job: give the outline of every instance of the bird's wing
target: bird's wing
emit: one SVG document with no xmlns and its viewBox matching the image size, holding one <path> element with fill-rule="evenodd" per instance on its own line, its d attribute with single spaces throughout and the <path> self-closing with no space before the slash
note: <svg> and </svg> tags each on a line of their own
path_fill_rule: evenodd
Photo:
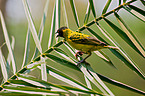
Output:
<svg viewBox="0 0 145 96">
<path fill-rule="evenodd" d="M 78 33 L 80 34 L 75 34 L 71 35 L 69 39 L 73 42 L 81 44 L 92 45 L 105 45 L 107 44 L 101 41 L 96 38 L 92 37 L 88 35 L 82 34 Z"/>
</svg>

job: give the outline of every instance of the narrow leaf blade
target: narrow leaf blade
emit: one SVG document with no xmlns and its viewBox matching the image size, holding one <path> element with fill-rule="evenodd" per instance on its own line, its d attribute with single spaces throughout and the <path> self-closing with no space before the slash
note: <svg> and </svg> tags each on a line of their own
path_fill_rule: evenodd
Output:
<svg viewBox="0 0 145 96">
<path fill-rule="evenodd" d="M 70 2 L 70 3 L 74 17 L 75 20 L 78 28 L 80 27 L 79 21 L 77 13 L 76 8 L 74 1 L 75 0 L 69 0 Z"/>
<path fill-rule="evenodd" d="M 11 56 L 10 55 L 12 54 L 8 53 L 7 61 L 10 67 L 11 61 L 12 63 Z M 12 39 L 11 46 L 12 50 L 14 50 L 15 39 L 12 35 Z"/>
<path fill-rule="evenodd" d="M 124 3 L 128 0 L 123 0 L 123 4 Z"/>
<path fill-rule="evenodd" d="M 85 16 L 84 20 L 84 24 L 85 26 L 88 22 L 88 21 L 90 14 L 90 4 L 88 2 L 88 5 Z"/>
<path fill-rule="evenodd" d="M 119 0 L 119 5 L 121 5 L 121 0 Z"/>
<path fill-rule="evenodd" d="M 118 46 L 119 51 L 123 54 L 121 54 L 117 51 L 113 49 L 110 49 L 110 52 L 111 50 L 113 54 L 117 57 L 119 58 L 117 59 L 120 59 L 131 69 L 133 70 L 140 76 L 144 79 L 145 79 L 145 77 L 144 73 L 135 63 L 126 53 L 120 46 L 113 38 L 108 32 L 107 34 L 107 31 L 102 28 L 99 24 L 100 23 L 96 23 L 97 27 L 100 29 L 104 36 L 106 36 L 117 48 Z M 124 58 L 122 59 L 120 58 Z"/>
<path fill-rule="evenodd" d="M 128 6 L 137 12 L 143 15 L 144 17 L 145 15 L 145 11 L 137 7 L 132 5 L 128 5 Z"/>
<path fill-rule="evenodd" d="M 121 82 L 115 80 L 107 77 L 101 74 L 97 73 L 96 73 L 100 78 L 102 80 L 106 82 L 121 88 L 129 90 L 140 94 L 145 95 L 145 92 L 143 91 L 128 85 Z"/>
<path fill-rule="evenodd" d="M 12 63 L 12 67 L 14 75 L 15 74 L 17 70 L 15 62 L 15 60 L 12 48 L 11 47 L 9 38 L 8 34 L 5 23 L 1 10 L 0 9 L 0 14 L 1 22 L 2 26 L 5 39 L 7 47 L 11 57 Z"/>
<path fill-rule="evenodd" d="M 63 16 L 65 24 L 65 26 L 69 27 L 68 24 L 68 20 L 66 11 L 65 2 L 64 0 L 62 2 L 63 9 L 64 13 L 63 11 Z"/>
<path fill-rule="evenodd" d="M 63 65 L 71 68 L 77 70 L 79 70 L 77 66 L 74 64 L 62 58 L 60 58 L 54 55 L 50 54 L 45 54 L 45 56 L 49 58 L 53 61 Z"/>
<path fill-rule="evenodd" d="M 6 67 L 6 62 L 1 50 L 1 47 L 0 49 L 0 59 L 1 69 L 4 80 L 5 81 L 7 81 L 8 77 L 8 75 Z"/>
<path fill-rule="evenodd" d="M 56 3 L 53 10 L 53 14 L 51 24 L 50 34 L 49 37 L 48 48 L 52 47 L 55 35 L 55 31 L 56 21 Z"/>
<path fill-rule="evenodd" d="M 60 24 L 61 14 L 61 0 L 56 0 L 56 29 L 59 29 L 60 28 Z M 60 41 L 60 38 L 56 38 L 56 42 Z"/>
<path fill-rule="evenodd" d="M 69 92 L 70 91 L 71 93 L 71 90 L 75 91 L 79 91 L 85 93 L 89 93 L 96 94 L 98 93 L 91 90 L 84 90 L 74 87 L 67 86 L 54 84 L 49 82 L 44 81 L 36 79 L 36 78 L 28 76 L 29 75 L 18 74 L 19 78 L 19 79 L 23 80 L 28 83 L 33 84 L 31 85 L 35 84 L 36 85 L 32 87 L 34 87 L 38 85 L 39 85 L 43 86 L 38 88 L 45 88 L 45 86 L 49 86 L 46 88 L 48 91 L 50 85 L 51 90 L 54 90 L 54 88 L 57 88 L 62 90 L 62 92 L 68 91 Z"/>
<path fill-rule="evenodd" d="M 40 53 L 42 53 L 42 50 L 40 42 L 37 35 L 36 29 L 34 25 L 34 24 L 30 11 L 28 4 L 26 0 L 22 0 L 24 7 L 26 15 L 30 29 L 35 43 L 37 47 L 38 48 Z"/>
<path fill-rule="evenodd" d="M 121 52 L 123 54 L 122 56 L 118 51 L 111 49 L 110 50 L 115 56 L 118 57 L 120 60 L 123 61 L 129 68 L 136 72 L 139 76 L 142 77 L 143 79 L 145 79 L 145 75 L 144 75 L 144 72 L 136 64 L 134 61 L 133 61 L 127 56 L 127 54 L 125 54 L 126 53 L 121 50 Z M 123 56 L 123 55 L 125 55 Z M 124 57 L 125 56 L 125 57 Z"/>
<path fill-rule="evenodd" d="M 30 30 L 28 26 L 28 29 L 25 43 L 25 49 L 23 61 L 22 68 L 28 63 L 29 51 L 30 39 Z"/>
<path fill-rule="evenodd" d="M 38 39 L 39 37 L 40 43 L 41 43 L 44 30 L 45 23 L 47 16 L 48 9 L 49 1 L 51 0 L 47 0 L 45 6 L 42 18 L 39 30 Z M 35 51 L 33 55 L 33 58 L 32 59 L 36 58 L 38 54 L 39 51 L 37 47 L 36 46 Z"/>
<path fill-rule="evenodd" d="M 38 94 L 41 95 L 39 94 L 43 95 L 41 94 L 50 95 L 53 93 L 53 94 L 57 95 L 58 94 L 62 94 L 63 93 L 64 95 L 64 92 L 51 91 L 47 89 L 43 89 L 39 88 L 40 89 L 32 87 L 20 86 L 4 86 L 5 91 L 6 90 L 10 90 L 11 91 L 24 93 L 31 94 L 36 95 L 34 94 Z M 50 92 L 51 94 L 49 94 Z"/>
<path fill-rule="evenodd" d="M 83 74 L 93 83 L 96 87 L 100 89 L 100 91 L 104 93 L 105 94 L 107 94 L 106 90 L 104 89 L 103 88 L 91 74 L 91 73 L 88 72 L 87 70 L 88 70 L 86 66 L 88 66 L 84 63 L 81 63 L 79 67 Z"/>
<path fill-rule="evenodd" d="M 140 0 L 144 6 L 145 6 L 145 1 L 144 0 Z"/>
<path fill-rule="evenodd" d="M 109 96 L 114 96 L 114 95 L 111 91 L 103 82 L 98 76 L 95 71 L 91 68 L 92 67 L 88 65 L 87 67 L 88 71 L 95 79 L 96 81 L 97 79 L 97 81 L 105 90 L 107 92 L 111 95 Z"/>
<path fill-rule="evenodd" d="M 76 63 L 78 62 L 72 58 L 64 52 L 65 51 L 59 48 L 54 48 L 55 51 L 67 60 L 72 62 L 73 63 L 77 65 Z"/>
<path fill-rule="evenodd" d="M 41 57 L 42 64 L 41 65 L 41 72 L 42 80 L 47 81 L 47 77 L 46 66 L 45 58 Z"/>
<path fill-rule="evenodd" d="M 138 11 L 133 10 L 126 6 L 122 7 L 129 12 L 131 14 L 140 20 L 145 23 L 145 17 L 137 12 Z"/>
<path fill-rule="evenodd" d="M 0 95 L 5 96 L 3 95 L 12 96 L 16 96 L 25 95 L 34 96 L 34 94 L 25 93 L 19 92 L 15 92 L 8 90 L 9 91 L 5 90 L 3 91 L 2 92 L 1 90 Z M 35 96 L 42 96 L 42 94 L 35 94 Z"/>
<path fill-rule="evenodd" d="M 114 14 L 120 25 L 124 31 L 130 39 L 138 49 L 140 52 L 138 52 L 141 56 L 145 57 L 145 50 L 143 46 L 141 44 L 137 39 L 133 33 L 130 29 L 125 23 L 120 16 L 116 13 L 114 13 Z"/>
<path fill-rule="evenodd" d="M 106 64 L 110 64 L 108 65 L 114 68 L 116 68 L 113 63 L 112 63 L 110 59 L 106 54 L 101 51 L 95 51 L 93 52 L 103 60 L 106 62 L 108 63 Z"/>
<path fill-rule="evenodd" d="M 104 18 L 104 19 L 106 22 L 117 34 L 129 45 L 137 52 L 141 55 L 142 55 L 140 51 L 138 49 L 130 39 L 126 34 L 125 32 L 124 32 L 110 21 L 108 19 Z"/>
<path fill-rule="evenodd" d="M 96 14 L 94 5 L 93 0 L 89 0 L 90 7 L 92 11 L 94 17 L 96 18 Z"/>
<path fill-rule="evenodd" d="M 53 67 L 47 65 L 47 69 L 50 71 L 48 73 L 58 79 L 71 85 L 80 89 L 88 91 L 86 90 L 90 91 L 94 91 L 90 89 L 80 82 L 74 79 L 66 74 L 65 74 L 62 72 L 58 70 L 53 68 Z"/>
<path fill-rule="evenodd" d="M 105 14 L 109 7 L 112 0 L 108 0 L 102 12 L 102 15 Z"/>
</svg>

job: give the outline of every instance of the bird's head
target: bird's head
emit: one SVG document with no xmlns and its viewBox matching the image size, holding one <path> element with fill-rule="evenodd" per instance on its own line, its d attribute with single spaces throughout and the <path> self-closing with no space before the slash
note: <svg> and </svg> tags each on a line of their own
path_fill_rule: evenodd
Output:
<svg viewBox="0 0 145 96">
<path fill-rule="evenodd" d="M 62 27 L 58 29 L 56 33 L 58 34 L 57 37 L 64 37 L 64 32 L 66 31 L 63 31 L 69 28 L 66 27 Z"/>
</svg>

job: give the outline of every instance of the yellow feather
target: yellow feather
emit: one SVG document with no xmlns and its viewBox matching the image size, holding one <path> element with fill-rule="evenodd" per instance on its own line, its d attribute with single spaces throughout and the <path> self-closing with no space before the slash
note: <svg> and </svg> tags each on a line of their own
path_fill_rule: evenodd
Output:
<svg viewBox="0 0 145 96">
<path fill-rule="evenodd" d="M 117 49 L 116 47 L 110 46 L 101 41 L 94 37 L 92 37 L 89 35 L 76 32 L 75 32 L 71 30 L 66 27 L 62 27 L 57 30 L 58 36 L 63 37 L 71 46 L 80 51 L 80 54 L 78 51 L 76 54 L 76 59 L 79 53 L 79 55 L 82 55 L 82 53 L 85 53 L 89 55 L 87 56 L 82 60 L 78 62 L 78 64 L 85 61 L 91 54 L 91 51 L 94 51 L 99 50 L 104 48 L 108 48 Z"/>
<path fill-rule="evenodd" d="M 78 41 L 84 38 L 87 39 L 87 37 L 92 37 L 89 35 L 84 34 L 76 32 L 75 32 L 69 29 L 64 29 L 66 30 L 63 30 L 64 37 L 67 42 L 73 47 L 78 50 L 82 51 L 86 53 L 93 51 L 103 49 L 101 48 L 106 48 L 103 46 L 98 45 L 84 44 L 80 44 L 72 41 L 73 39 L 71 40 L 70 38 L 73 36 L 74 39 L 75 37 L 76 42 L 78 39 Z"/>
</svg>

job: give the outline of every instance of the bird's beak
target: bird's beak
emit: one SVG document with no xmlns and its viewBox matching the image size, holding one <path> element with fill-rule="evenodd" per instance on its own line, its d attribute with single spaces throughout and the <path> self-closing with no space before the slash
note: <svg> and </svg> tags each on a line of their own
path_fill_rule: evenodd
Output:
<svg viewBox="0 0 145 96">
<path fill-rule="evenodd" d="M 54 33 L 57 34 L 59 32 L 57 31 Z"/>
<path fill-rule="evenodd" d="M 59 37 L 58 32 L 59 31 L 55 32 L 56 35 L 57 33 L 56 38 Z"/>
</svg>

